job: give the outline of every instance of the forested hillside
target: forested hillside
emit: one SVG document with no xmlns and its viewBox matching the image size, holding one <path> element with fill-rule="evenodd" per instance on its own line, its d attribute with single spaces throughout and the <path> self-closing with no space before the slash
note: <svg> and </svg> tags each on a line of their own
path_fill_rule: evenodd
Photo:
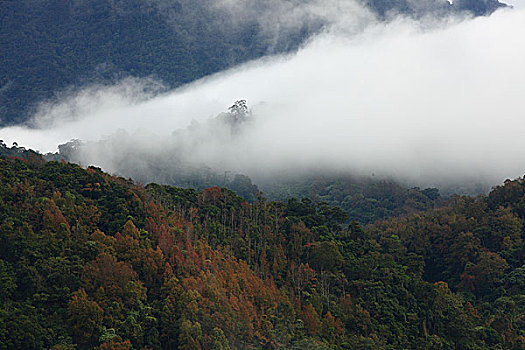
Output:
<svg viewBox="0 0 525 350">
<path fill-rule="evenodd" d="M 45 162 L 36 154 L 24 159 L 0 157 L 0 348 L 5 349 L 232 349 L 236 348 L 345 349 L 523 349 L 525 345 L 525 316 L 524 233 L 525 180 L 508 181 L 485 197 L 455 197 L 443 207 L 377 223 L 366 229 L 356 221 L 344 225 L 349 216 L 341 209 L 305 199 L 271 203 L 261 197 L 251 204 L 228 190 L 214 187 L 199 191 L 152 184 L 144 187 L 92 167 L 86 169 L 64 162 Z"/>
<path fill-rule="evenodd" d="M 222 70 L 228 67 L 265 54 L 270 50 L 277 52 L 298 46 L 302 40 L 301 33 L 295 38 L 283 38 L 283 43 L 276 42 L 276 48 L 270 48 L 270 38 L 266 37 L 256 23 L 249 23 L 232 29 L 223 13 L 211 11 L 206 1 L 146 1 L 132 0 L 110 1 L 91 0 L 87 1 L 47 1 L 23 0 L 0 2 L 0 56 L 2 64 L 0 70 L 0 118 L 6 123 L 20 122 L 26 119 L 34 104 L 53 97 L 63 89 L 98 83 L 111 83 L 127 76 L 142 77 L 152 77 L 171 88 Z"/>
<path fill-rule="evenodd" d="M 266 55 L 294 50 L 307 38 L 321 30 L 326 23 L 326 19 L 307 12 L 301 18 L 295 18 L 302 5 L 306 7 L 314 1 L 259 1 L 234 3 L 203 0 L 83 0 L 55 0 L 51 1 L 25 0 L 10 1 L 2 0 L 0 4 L 0 111 L 0 125 L 26 122 L 40 102 L 61 97 L 82 87 L 94 84 L 111 84 L 125 77 L 151 78 L 164 84 L 166 88 L 172 88 L 243 62 Z M 496 0 L 463 0 L 451 5 L 446 0 L 432 0 L 419 3 L 403 0 L 389 1 L 374 0 L 365 3 L 382 18 L 390 12 L 421 15 L 436 11 L 446 14 L 452 11 L 469 11 L 476 15 L 490 13 L 502 5 Z M 273 13 L 283 16 L 284 22 L 280 23 L 275 17 L 271 22 Z M 283 11 L 290 11 L 290 21 L 283 15 Z M 260 22 L 261 17 L 266 18 L 268 23 Z"/>
<path fill-rule="evenodd" d="M 116 171 L 117 175 L 129 177 L 143 183 L 156 182 L 178 187 L 200 190 L 216 186 L 228 188 L 250 203 L 256 202 L 260 190 L 268 200 L 285 201 L 291 198 L 308 198 L 315 203 L 323 203 L 342 208 L 348 215 L 347 223 L 353 220 L 366 224 L 379 220 L 432 208 L 441 204 L 443 200 L 437 188 L 421 189 L 417 187 L 408 188 L 392 179 L 377 179 L 373 177 L 365 177 L 345 175 L 336 176 L 328 174 L 313 176 L 282 176 L 276 175 L 260 184 L 260 188 L 246 175 L 227 172 L 220 174 L 203 165 L 198 166 L 178 160 L 172 152 L 169 158 L 165 152 L 152 157 L 135 153 L 130 153 L 123 156 L 119 164 L 121 168 Z M 83 163 L 75 153 L 84 147 L 83 143 L 77 140 L 59 146 L 59 152 L 43 155 L 44 159 L 59 161 L 64 160 L 77 163 Z M 0 140 L 0 155 L 16 157 L 28 160 L 41 155 L 37 152 L 17 145 L 9 147 Z M 146 164 L 143 166 L 129 166 L 137 163 L 137 157 Z"/>
</svg>

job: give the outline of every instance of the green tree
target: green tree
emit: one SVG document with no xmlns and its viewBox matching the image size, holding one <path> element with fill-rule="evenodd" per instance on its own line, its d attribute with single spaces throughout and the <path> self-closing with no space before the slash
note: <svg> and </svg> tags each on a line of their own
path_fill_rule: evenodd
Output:
<svg viewBox="0 0 525 350">
<path fill-rule="evenodd" d="M 17 288 L 16 281 L 16 277 L 14 272 L 10 264 L 1 259 L 0 260 L 0 301 L 4 306 L 7 302 L 7 301 L 11 296 L 13 292 Z"/>
<path fill-rule="evenodd" d="M 80 347 L 93 347 L 97 342 L 101 331 L 103 315 L 104 314 L 102 309 L 96 302 L 89 299 L 84 289 L 81 289 L 73 294 L 73 296 L 68 305 L 68 323 L 71 328 L 74 340 Z"/>
</svg>

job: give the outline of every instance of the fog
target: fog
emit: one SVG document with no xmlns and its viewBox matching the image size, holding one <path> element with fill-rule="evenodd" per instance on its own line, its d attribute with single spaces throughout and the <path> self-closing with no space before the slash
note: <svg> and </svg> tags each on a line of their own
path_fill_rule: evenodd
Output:
<svg viewBox="0 0 525 350">
<path fill-rule="evenodd" d="M 417 20 L 398 17 L 388 23 L 375 21 L 366 10 L 355 8 L 293 54 L 264 58 L 206 78 L 170 92 L 162 92 L 161 84 L 148 80 L 129 78 L 114 86 L 93 86 L 42 105 L 29 126 L 8 127 L 0 130 L 0 138 L 45 152 L 55 151 L 59 144 L 76 138 L 87 142 L 77 154 L 82 165 L 96 164 L 107 171 L 129 176 L 140 173 L 141 181 L 164 181 L 159 175 L 186 164 L 205 165 L 218 172 L 231 171 L 245 174 L 260 181 L 285 172 L 303 174 L 313 171 L 346 172 L 358 175 L 389 176 L 416 184 L 433 185 L 479 181 L 493 184 L 525 174 L 525 9 L 518 8 L 499 10 L 489 17 L 433 19 L 429 17 Z M 251 111 L 248 120 L 234 127 L 218 116 L 239 99 L 246 99 Z"/>
</svg>

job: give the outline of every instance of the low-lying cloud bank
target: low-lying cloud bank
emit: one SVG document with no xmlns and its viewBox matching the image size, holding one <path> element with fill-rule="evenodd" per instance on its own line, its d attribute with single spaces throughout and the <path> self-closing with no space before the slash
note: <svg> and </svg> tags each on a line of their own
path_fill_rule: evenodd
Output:
<svg viewBox="0 0 525 350">
<path fill-rule="evenodd" d="M 320 34 L 294 55 L 265 58 L 155 97 L 155 82 L 129 79 L 116 86 L 92 88 L 51 105 L 44 106 L 33 120 L 33 128 L 13 127 L 0 129 L 0 138 L 42 151 L 54 151 L 57 145 L 73 138 L 88 142 L 79 154 L 82 165 L 95 164 L 108 171 L 130 176 L 139 170 L 144 180 L 158 180 L 159 168 L 168 173 L 182 164 L 206 165 L 219 172 L 228 171 L 243 173 L 257 180 L 285 171 L 301 172 L 324 170 L 366 175 L 390 176 L 427 185 L 474 180 L 498 183 L 507 178 L 522 176 L 525 172 L 525 36 L 525 10 L 499 10 L 489 17 L 466 19 L 451 18 L 445 21 L 397 19 L 391 22 L 370 24 L 359 34 L 350 35 L 342 27 Z M 235 128 L 214 118 L 239 99 L 246 99 L 251 109 L 250 120 Z M 155 168 L 151 168 L 151 159 L 164 160 Z"/>
</svg>

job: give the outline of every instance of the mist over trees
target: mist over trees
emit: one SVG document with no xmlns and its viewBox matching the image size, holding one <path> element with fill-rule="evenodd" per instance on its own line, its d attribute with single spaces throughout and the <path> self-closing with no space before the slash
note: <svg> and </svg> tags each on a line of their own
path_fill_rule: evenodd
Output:
<svg viewBox="0 0 525 350">
<path fill-rule="evenodd" d="M 317 175 L 311 175 L 300 173 L 284 174 L 276 173 L 253 183 L 250 177 L 227 168 L 212 167 L 204 162 L 198 162 L 199 147 L 204 143 L 214 145 L 217 139 L 223 144 L 232 143 L 234 148 L 236 139 L 243 136 L 244 128 L 250 128 L 253 117 L 245 99 L 237 100 L 226 111 L 202 123 L 194 122 L 187 128 L 174 131 L 167 141 L 159 138 L 154 140 L 156 146 L 151 147 L 144 143 L 134 143 L 134 137 L 124 132 L 119 132 L 103 140 L 96 142 L 83 142 L 79 140 L 73 140 L 65 144 L 59 145 L 57 153 L 44 155 L 47 160 L 65 160 L 81 164 L 99 166 L 117 175 L 128 177 L 145 184 L 150 182 L 200 190 L 214 186 L 229 188 L 249 202 L 254 202 L 260 190 L 267 199 L 285 201 L 291 198 L 309 198 L 317 202 L 324 202 L 340 207 L 349 214 L 349 220 L 355 220 L 367 224 L 377 220 L 430 208 L 440 202 L 438 188 L 421 189 L 411 186 L 405 186 L 389 178 L 372 178 L 364 176 L 340 175 L 333 174 L 330 170 L 318 170 Z"/>
<path fill-rule="evenodd" d="M 308 38 L 330 24 L 330 19 L 309 9 L 318 7 L 317 1 L 258 1 L 238 2 L 199 0 L 159 0 L 79 1 L 73 0 L 53 1 L 21 0 L 0 2 L 0 43 L 0 125 L 19 124 L 27 121 L 35 112 L 41 102 L 60 98 L 81 87 L 96 84 L 111 84 L 126 77 L 151 78 L 159 82 L 166 88 L 173 88 L 246 61 L 270 54 L 288 52 L 297 48 Z M 435 0 L 420 2 L 398 0 L 394 1 L 371 1 L 366 4 L 381 17 L 396 13 L 418 16 L 430 13 L 446 13 L 465 11 L 478 15 L 488 14 L 503 5 L 496 0 L 461 0 L 450 5 L 447 1 Z M 339 2 L 335 1 L 322 6 L 337 8 Z"/>
</svg>

